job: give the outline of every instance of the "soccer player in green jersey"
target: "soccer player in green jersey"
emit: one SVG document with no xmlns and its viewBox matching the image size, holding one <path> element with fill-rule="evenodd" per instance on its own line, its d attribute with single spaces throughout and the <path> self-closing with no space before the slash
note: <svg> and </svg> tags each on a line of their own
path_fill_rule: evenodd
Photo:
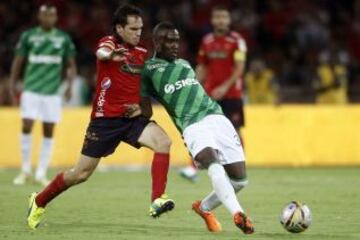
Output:
<svg viewBox="0 0 360 240">
<path fill-rule="evenodd" d="M 31 133 L 34 120 L 40 120 L 43 124 L 43 137 L 38 166 L 35 175 L 35 181 L 46 186 L 48 182 L 46 175 L 47 170 L 53 146 L 53 134 L 55 124 L 60 120 L 61 106 L 61 97 L 59 94 L 59 88 L 63 77 L 63 73 L 66 73 L 66 78 L 69 82 L 68 87 L 65 92 L 66 99 L 70 99 L 71 86 L 71 82 L 76 74 L 76 64 L 74 59 L 75 51 L 75 47 L 68 34 L 54 27 L 57 20 L 57 11 L 54 5 L 42 5 L 39 10 L 38 14 L 39 26 L 29 29 L 22 34 L 16 47 L 16 51 L 11 70 L 10 81 L 10 93 L 14 102 L 15 90 L 15 83 L 19 76 L 24 65 L 24 86 L 20 101 L 22 124 L 21 146 L 22 158 L 22 165 L 21 172 L 14 180 L 14 184 L 19 185 L 25 184 L 31 177 Z"/>
<path fill-rule="evenodd" d="M 221 231 L 221 225 L 211 211 L 222 204 L 226 207 L 233 217 L 234 222 L 244 233 L 249 234 L 254 232 L 254 227 L 237 200 L 236 193 L 247 185 L 244 153 L 237 133 L 230 121 L 224 116 L 219 104 L 208 96 L 196 78 L 194 71 L 188 62 L 178 57 L 180 35 L 178 31 L 171 23 L 159 23 L 154 29 L 153 36 L 155 51 L 154 57 L 147 61 L 142 72 L 142 95 L 143 99 L 141 105 L 142 115 L 151 116 L 152 112 L 151 108 L 150 97 L 156 98 L 165 108 L 183 137 L 187 147 L 193 158 L 200 168 L 207 169 L 214 191 L 202 200 L 194 202 L 192 206 L 194 211 L 204 219 L 209 231 L 216 232 Z"/>
</svg>

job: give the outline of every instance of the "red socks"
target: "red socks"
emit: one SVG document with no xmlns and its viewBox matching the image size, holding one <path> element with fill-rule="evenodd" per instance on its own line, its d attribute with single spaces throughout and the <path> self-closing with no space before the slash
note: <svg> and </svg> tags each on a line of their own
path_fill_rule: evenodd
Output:
<svg viewBox="0 0 360 240">
<path fill-rule="evenodd" d="M 65 184 L 64 179 L 64 173 L 59 173 L 52 181 L 43 191 L 38 194 L 35 200 L 37 206 L 41 207 L 45 207 L 49 202 L 60 194 L 68 188 Z"/>
<path fill-rule="evenodd" d="M 167 177 L 169 166 L 169 153 L 155 153 L 151 168 L 152 180 L 152 198 L 151 196 L 152 201 L 161 196 L 165 191 L 167 181 Z M 36 199 L 35 199 L 37 206 L 41 207 L 45 207 L 49 202 L 59 195 L 68 188 L 64 181 L 64 173 L 59 173 L 45 189 L 37 195 Z"/>
<path fill-rule="evenodd" d="M 156 198 L 159 198 L 165 191 L 167 181 L 167 177 L 169 166 L 169 154 L 167 153 L 154 153 L 154 156 L 151 168 L 152 180 L 152 194 L 151 198 L 153 202 Z"/>
</svg>

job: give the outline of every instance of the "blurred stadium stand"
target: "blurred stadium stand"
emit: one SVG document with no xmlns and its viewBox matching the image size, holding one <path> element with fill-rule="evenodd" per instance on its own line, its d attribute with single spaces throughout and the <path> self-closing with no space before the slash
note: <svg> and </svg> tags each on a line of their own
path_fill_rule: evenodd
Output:
<svg viewBox="0 0 360 240">
<path fill-rule="evenodd" d="M 348 93 L 350 102 L 360 102 L 360 0 L 294 0 L 290 1 L 272 0 L 233 0 L 143 0 L 145 1 L 133 1 L 145 11 L 145 27 L 143 37 L 143 44 L 147 46 L 151 44 L 150 37 L 151 27 L 155 25 L 158 21 L 167 20 L 175 22 L 182 32 L 183 40 L 181 55 L 195 65 L 195 58 L 200 40 L 203 35 L 211 30 L 209 19 L 210 10 L 213 5 L 219 3 L 227 5 L 231 9 L 233 18 L 233 29 L 241 33 L 246 40 L 249 48 L 248 65 L 255 59 L 262 59 L 275 75 L 279 88 L 278 97 L 282 103 L 311 103 L 315 102 L 314 82 L 317 77 L 317 70 L 320 64 L 326 64 L 330 55 L 335 57 L 337 64 L 347 69 Z M 94 84 L 95 60 L 93 49 L 98 39 L 110 31 L 112 13 L 119 3 L 126 3 L 124 1 L 79 0 L 75 1 L 55 0 L 50 2 L 58 6 L 59 19 L 58 26 L 71 34 L 76 45 L 78 54 L 77 59 L 80 74 L 91 91 Z M 39 0 L 15 1 L 4 0 L 0 1 L 0 105 L 9 104 L 6 86 L 15 45 L 22 31 L 36 24 L 36 14 L 39 5 L 46 1 Z M 87 93 L 86 98 L 90 100 L 92 95 Z"/>
</svg>

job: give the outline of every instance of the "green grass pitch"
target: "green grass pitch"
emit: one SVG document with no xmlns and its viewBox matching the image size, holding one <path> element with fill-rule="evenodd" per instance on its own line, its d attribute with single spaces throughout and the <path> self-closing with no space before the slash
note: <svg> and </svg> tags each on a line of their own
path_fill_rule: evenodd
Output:
<svg viewBox="0 0 360 240">
<path fill-rule="evenodd" d="M 149 204 L 150 176 L 149 171 L 131 172 L 122 171 L 96 172 L 88 182 L 71 189 L 50 204 L 47 209 L 45 223 L 35 231 L 29 230 L 25 224 L 25 217 L 27 209 L 27 198 L 28 194 L 41 188 L 33 185 L 16 187 L 11 184 L 12 179 L 17 172 L 13 170 L 0 170 L 0 240 L 7 240 L 74 239 L 78 240 L 101 239 L 127 239 L 131 240 L 142 239 L 170 240 L 191 239 L 265 239 L 328 240 L 339 239 L 343 240 L 360 239 L 360 168 L 263 169 L 253 168 L 248 171 L 250 185 L 238 195 L 242 204 L 254 221 L 257 232 L 253 235 L 245 236 L 233 225 L 232 218 L 224 208 L 220 207 L 215 212 L 223 226 L 223 232 L 218 234 L 208 233 L 201 219 L 190 210 L 192 201 L 201 198 L 211 190 L 206 173 L 202 172 L 198 183 L 192 184 L 180 178 L 175 170 L 171 170 L 168 183 L 168 193 L 176 202 L 176 209 L 158 219 L 153 219 L 147 216 Z M 279 223 L 279 214 L 284 205 L 291 200 L 303 201 L 309 205 L 313 214 L 313 223 L 307 231 L 299 234 L 287 233 Z"/>
</svg>

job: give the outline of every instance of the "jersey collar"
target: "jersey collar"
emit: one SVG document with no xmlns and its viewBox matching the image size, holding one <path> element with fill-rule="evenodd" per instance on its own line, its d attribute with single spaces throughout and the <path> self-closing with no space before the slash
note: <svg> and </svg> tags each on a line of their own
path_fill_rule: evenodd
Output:
<svg viewBox="0 0 360 240">
<path fill-rule="evenodd" d="M 128 49 L 132 49 L 136 47 L 137 46 L 134 46 L 125 42 L 121 37 L 115 34 L 111 35 L 115 38 L 117 43 Z"/>
<path fill-rule="evenodd" d="M 228 30 L 225 34 L 221 35 L 217 35 L 213 32 L 214 39 L 215 38 L 224 38 L 228 36 L 230 36 L 231 30 Z"/>
<path fill-rule="evenodd" d="M 44 31 L 42 27 L 40 26 L 37 27 L 37 32 L 44 34 L 46 34 L 50 35 L 54 34 L 56 30 L 55 31 L 55 27 L 54 27 L 49 31 Z"/>
<path fill-rule="evenodd" d="M 171 61 L 161 58 L 157 57 L 156 52 L 154 52 L 152 59 L 155 60 L 162 61 L 167 63 L 171 63 L 174 62 L 180 58 L 177 58 Z"/>
</svg>

